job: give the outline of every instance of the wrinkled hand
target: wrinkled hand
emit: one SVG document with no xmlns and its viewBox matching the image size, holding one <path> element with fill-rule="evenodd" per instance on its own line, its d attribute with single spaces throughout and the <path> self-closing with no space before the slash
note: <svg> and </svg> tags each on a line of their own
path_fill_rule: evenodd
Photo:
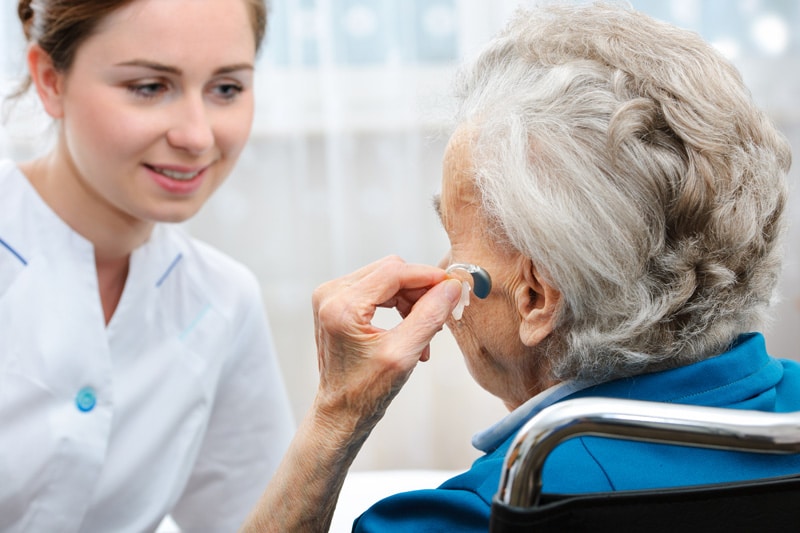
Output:
<svg viewBox="0 0 800 533">
<path fill-rule="evenodd" d="M 317 407 L 329 415 L 332 424 L 347 425 L 351 431 L 361 429 L 370 431 L 409 376 L 418 362 L 429 358 L 429 344 L 433 336 L 440 330 L 459 299 L 461 292 L 461 282 L 449 278 L 443 270 L 432 266 L 409 264 L 396 257 L 387 257 L 346 276 L 321 285 L 313 294 L 313 304 L 320 379 Z M 387 330 L 376 327 L 371 322 L 378 307 L 396 308 L 404 319 L 394 328 Z"/>
<path fill-rule="evenodd" d="M 339 279 L 323 284 L 313 294 L 313 304 L 320 375 L 320 385 L 313 404 L 300 425 L 286 455 L 261 498 L 242 527 L 241 532 L 320 533 L 328 531 L 337 499 L 348 470 L 364 441 L 419 361 L 428 358 L 430 340 L 442 327 L 461 295 L 461 281 L 449 278 L 444 270 L 430 266 L 408 264 L 396 257 L 387 257 Z M 371 324 L 377 307 L 396 308 L 404 319 L 396 326 L 386 331 Z"/>
</svg>

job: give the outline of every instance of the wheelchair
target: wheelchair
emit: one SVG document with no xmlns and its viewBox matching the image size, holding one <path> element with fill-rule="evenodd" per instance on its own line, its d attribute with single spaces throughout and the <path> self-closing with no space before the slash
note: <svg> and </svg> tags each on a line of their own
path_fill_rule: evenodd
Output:
<svg viewBox="0 0 800 533">
<path fill-rule="evenodd" d="M 727 483 L 672 488 L 572 494 L 542 494 L 542 474 L 546 457 L 558 444 L 569 438 L 581 436 L 598 436 L 619 439 L 771 454 L 800 453 L 800 413 L 772 413 L 605 398 L 583 398 L 561 402 L 547 408 L 532 419 L 520 430 L 506 455 L 499 488 L 493 500 L 490 522 L 490 533 L 543 532 L 704 532 L 783 532 L 800 531 L 800 473 L 786 476 Z"/>
</svg>

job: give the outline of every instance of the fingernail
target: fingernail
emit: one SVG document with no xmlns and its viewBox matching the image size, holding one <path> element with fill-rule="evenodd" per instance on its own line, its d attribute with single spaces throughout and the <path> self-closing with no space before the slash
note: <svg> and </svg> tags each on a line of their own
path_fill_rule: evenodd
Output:
<svg viewBox="0 0 800 533">
<path fill-rule="evenodd" d="M 461 298 L 462 286 L 461 282 L 455 279 L 449 279 L 444 282 L 446 287 L 444 288 L 445 294 L 449 301 L 453 303 L 457 302 Z"/>
</svg>

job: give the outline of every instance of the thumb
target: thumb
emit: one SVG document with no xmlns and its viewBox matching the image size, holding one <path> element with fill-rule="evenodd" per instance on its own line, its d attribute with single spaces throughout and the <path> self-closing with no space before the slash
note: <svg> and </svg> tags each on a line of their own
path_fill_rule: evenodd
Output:
<svg viewBox="0 0 800 533">
<path fill-rule="evenodd" d="M 440 330 L 461 297 L 462 287 L 461 282 L 455 279 L 447 279 L 433 287 L 415 303 L 410 313 L 392 330 L 398 344 L 402 344 L 405 352 L 419 354 L 428 345 L 435 334 Z"/>
</svg>

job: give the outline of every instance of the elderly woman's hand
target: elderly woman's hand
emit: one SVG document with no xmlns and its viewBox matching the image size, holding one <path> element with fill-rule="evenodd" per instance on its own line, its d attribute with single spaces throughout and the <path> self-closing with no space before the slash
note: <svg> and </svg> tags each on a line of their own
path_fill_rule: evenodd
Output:
<svg viewBox="0 0 800 533">
<path fill-rule="evenodd" d="M 338 429 L 357 433 L 370 431 L 392 399 L 406 381 L 417 362 L 428 358 L 430 340 L 441 328 L 460 297 L 462 284 L 456 280 L 448 280 L 445 271 L 432 266 L 409 264 L 396 257 L 388 257 L 367 266 L 351 274 L 321 285 L 314 293 L 313 300 L 320 380 L 315 406 L 321 416 Z M 371 322 L 378 307 L 396 308 L 404 319 L 393 328 L 386 330 L 374 326 Z"/>
<path fill-rule="evenodd" d="M 427 359 L 431 338 L 440 330 L 461 296 L 461 281 L 449 278 L 442 269 L 430 266 L 408 264 L 396 257 L 388 257 L 341 278 L 321 285 L 314 293 L 313 302 L 320 373 L 320 384 L 314 403 L 302 422 L 288 451 L 268 487 L 242 528 L 242 532 L 320 533 L 328 531 L 336 502 L 348 469 L 364 441 L 419 360 Z M 370 323 L 378 307 L 396 308 L 404 319 L 393 328 L 386 331 Z M 287 505 L 286 498 L 290 493 L 297 504 Z"/>
</svg>

